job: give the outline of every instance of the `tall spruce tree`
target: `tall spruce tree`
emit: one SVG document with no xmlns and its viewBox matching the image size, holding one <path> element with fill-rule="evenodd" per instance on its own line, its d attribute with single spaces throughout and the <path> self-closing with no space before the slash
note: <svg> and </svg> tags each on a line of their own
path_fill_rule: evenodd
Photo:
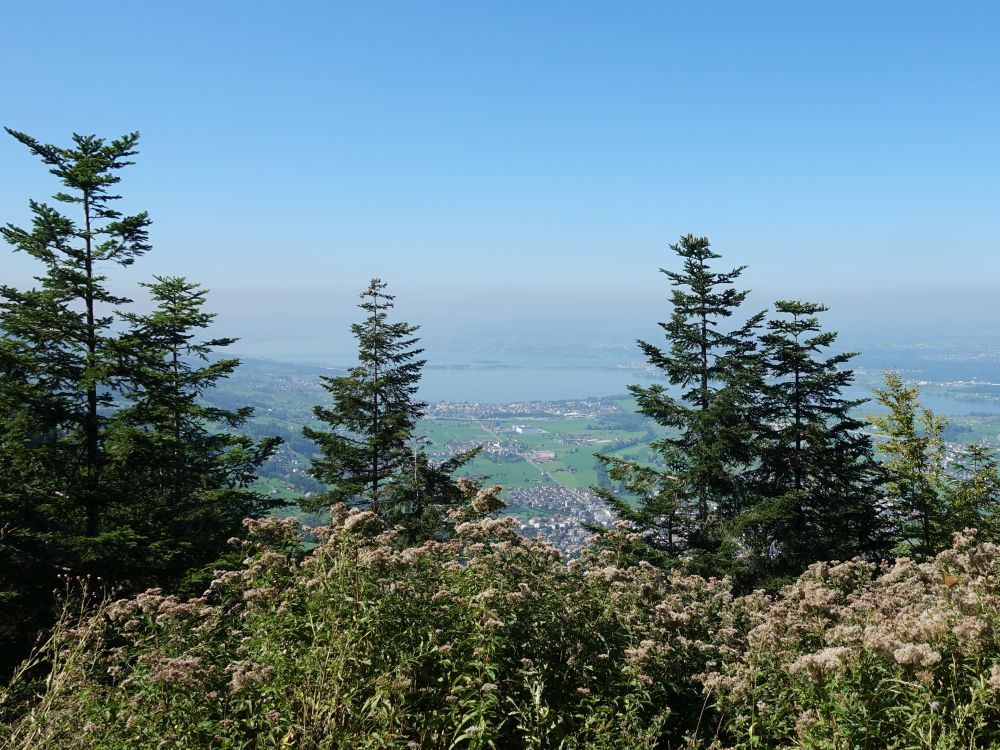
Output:
<svg viewBox="0 0 1000 750">
<path fill-rule="evenodd" d="M 670 279 L 673 310 L 669 321 L 661 324 L 669 346 L 665 349 L 641 340 L 637 343 L 649 362 L 663 372 L 671 386 L 681 389 L 677 399 L 663 385 L 629 386 L 641 412 L 672 431 L 652 445 L 662 459 L 663 469 L 644 468 L 613 457 L 600 457 L 612 478 L 622 482 L 627 492 L 639 497 L 638 508 L 606 491 L 597 490 L 614 511 L 646 532 L 648 545 L 665 559 L 682 552 L 693 556 L 704 571 L 718 573 L 731 567 L 725 531 L 726 524 L 746 503 L 742 476 L 754 459 L 752 444 L 754 393 L 760 378 L 754 335 L 766 313 L 760 312 L 741 325 L 727 330 L 725 325 L 749 294 L 733 287 L 745 266 L 721 273 L 711 263 L 722 256 L 711 250 L 709 239 L 688 234 L 670 248 L 682 261 L 681 271 L 660 270 Z"/>
<path fill-rule="evenodd" d="M 27 364 L 27 371 L 13 376 L 14 383 L 27 381 L 35 398 L 18 400 L 17 412 L 30 426 L 33 450 L 44 455 L 53 495 L 62 499 L 51 506 L 52 523 L 68 533 L 64 538 L 82 559 L 99 560 L 116 541 L 102 521 L 111 497 L 104 483 L 106 420 L 103 410 L 111 406 L 120 375 L 108 351 L 116 311 L 131 300 L 110 293 L 98 269 L 113 264 L 128 266 L 148 250 L 148 214 L 124 215 L 114 209 L 111 188 L 121 180 L 117 172 L 130 164 L 138 138 L 137 132 L 109 142 L 96 137 L 75 135 L 70 149 L 43 144 L 23 133 L 6 130 L 46 164 L 67 190 L 53 196 L 78 211 L 76 220 L 47 204 L 31 201 L 32 227 L 28 230 L 7 224 L 0 233 L 17 250 L 37 258 L 45 268 L 40 288 L 22 292 L 6 285 L 0 288 L 0 327 L 5 333 L 5 346 Z"/>
<path fill-rule="evenodd" d="M 0 573 L 0 672 L 14 664 L 51 616 L 52 591 L 60 574 L 104 570 L 106 563 L 129 542 L 104 524 L 108 507 L 115 499 L 107 484 L 106 416 L 119 375 L 108 349 L 115 312 L 128 301 L 111 293 L 98 269 L 129 264 L 148 250 L 146 213 L 125 216 L 113 208 L 116 197 L 111 191 L 135 150 L 136 133 L 108 142 L 93 136 L 75 136 L 69 149 L 46 144 L 8 128 L 7 132 L 42 160 L 64 188 L 54 199 L 72 210 L 73 217 L 46 203 L 30 201 L 32 224 L 26 229 L 7 223 L 0 233 L 16 252 L 24 252 L 41 263 L 38 287 L 22 291 L 6 284 L 0 290 Z"/>
<path fill-rule="evenodd" d="M 388 320 L 388 311 L 392 309 L 394 296 L 386 293 L 386 283 L 375 277 L 361 296 L 359 307 L 369 315 L 365 320 L 350 327 L 358 343 L 358 363 L 346 376 L 322 377 L 322 385 L 334 398 L 331 407 L 314 406 L 314 415 L 332 429 L 323 431 L 307 427 L 302 432 L 316 443 L 320 453 L 312 460 L 311 475 L 330 486 L 329 492 L 311 501 L 305 508 L 316 510 L 327 502 L 341 502 L 371 510 L 391 522 L 403 523 L 411 532 L 427 535 L 431 514 L 439 515 L 440 507 L 462 503 L 465 497 L 454 489 L 448 475 L 475 454 L 475 450 L 439 467 L 432 466 L 414 443 L 413 429 L 427 405 L 416 398 L 424 360 L 418 358 L 423 350 L 416 347 L 418 326 Z"/>
<path fill-rule="evenodd" d="M 63 185 L 54 202 L 68 207 L 73 216 L 45 203 L 30 201 L 32 223 L 28 229 L 6 224 L 0 234 L 15 250 L 33 256 L 43 266 L 35 288 L 24 290 L 0 285 L 0 602 L 0 671 L 7 656 L 16 661 L 21 648 L 45 623 L 53 602 L 51 595 L 57 575 L 93 573 L 110 577 L 121 586 L 177 583 L 184 563 L 196 567 L 208 553 L 205 545 L 192 555 L 189 540 L 192 502 L 219 502 L 219 497 L 195 499 L 186 492 L 231 486 L 219 478 L 218 465 L 193 459 L 198 441 L 188 447 L 187 475 L 175 470 L 169 492 L 163 468 L 176 465 L 171 457 L 153 455 L 156 448 L 176 444 L 176 425 L 159 418 L 167 412 L 147 408 L 161 384 L 148 377 L 167 350 L 162 337 L 118 333 L 130 300 L 112 293 L 102 270 L 131 264 L 149 249 L 147 213 L 126 215 L 116 210 L 113 189 L 137 148 L 137 133 L 109 141 L 90 135 L 74 135 L 70 148 L 44 144 L 18 131 L 7 131 L 49 167 Z M 268 446 L 238 446 L 237 440 L 224 459 L 242 487 Z M 193 377 L 171 403 L 180 412 L 185 398 L 196 398 L 211 379 Z M 158 460 L 160 483 L 150 481 Z M 193 431 L 181 429 L 182 439 L 192 438 Z M 210 371 L 213 377 L 221 376 L 225 367 Z M 138 452 L 139 436 L 147 448 Z M 187 322 L 198 327 L 197 315 Z"/>
<path fill-rule="evenodd" d="M 843 391 L 853 383 L 853 372 L 843 367 L 855 353 L 825 354 L 836 338 L 836 332 L 822 332 L 817 314 L 828 310 L 825 306 L 807 302 L 783 300 L 775 303 L 775 311 L 783 316 L 769 321 L 766 334 L 761 337 L 765 380 L 761 385 L 756 448 L 758 459 L 748 476 L 751 480 L 753 503 L 735 522 L 742 544 L 749 555 L 747 577 L 753 585 L 773 585 L 799 575 L 809 564 L 818 560 L 849 559 L 859 555 L 877 558 L 887 551 L 887 531 L 879 500 L 880 473 L 870 438 L 860 431 L 866 424 L 849 413 L 866 400 L 844 398 Z"/>
<path fill-rule="evenodd" d="M 207 290 L 180 277 L 156 277 L 155 282 L 145 285 L 157 307 L 147 315 L 125 314 L 130 330 L 115 344 L 128 377 L 121 391 L 129 404 L 112 415 L 108 453 L 118 470 L 114 474 L 128 483 L 116 493 L 131 500 L 113 509 L 111 520 L 116 527 L 130 529 L 143 541 L 119 578 L 129 577 L 135 584 L 179 585 L 194 584 L 209 574 L 226 549 L 226 540 L 240 532 L 244 518 L 256 518 L 284 502 L 249 489 L 258 468 L 280 444 L 280 438 L 263 438 L 259 443 L 235 432 L 254 413 L 250 406 L 231 411 L 206 405 L 201 397 L 239 367 L 238 358 L 210 359 L 214 352 L 237 341 L 232 338 L 195 339 L 197 334 L 210 326 L 216 315 L 203 311 Z"/>
</svg>

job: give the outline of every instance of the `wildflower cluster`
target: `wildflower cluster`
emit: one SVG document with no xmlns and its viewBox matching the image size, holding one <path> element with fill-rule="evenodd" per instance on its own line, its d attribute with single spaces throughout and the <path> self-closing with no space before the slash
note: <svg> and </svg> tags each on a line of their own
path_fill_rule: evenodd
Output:
<svg viewBox="0 0 1000 750">
<path fill-rule="evenodd" d="M 7 748 L 301 748 L 788 747 L 990 747 L 1000 745 L 1000 550 L 967 532 L 948 550 L 923 564 L 904 559 L 882 567 L 862 561 L 816 565 L 776 595 L 732 596 L 730 581 L 688 574 L 683 561 L 667 572 L 632 557 L 628 529 L 616 529 L 568 563 L 550 546 L 515 535 L 511 520 L 457 513 L 453 537 L 408 546 L 373 513 L 337 506 L 329 526 L 310 531 L 319 544 L 308 554 L 301 553 L 294 521 L 248 521 L 248 538 L 232 540 L 246 555 L 240 569 L 218 573 L 202 596 L 184 601 L 154 589 L 104 606 L 94 615 L 66 617 L 36 661 L 52 665 L 46 677 L 33 682 L 30 668 L 0 694 L 0 746 Z"/>
<path fill-rule="evenodd" d="M 815 565 L 772 599 L 757 593 L 737 601 L 747 619 L 746 647 L 741 657 L 706 677 L 705 686 L 724 710 L 731 740 L 739 746 L 755 742 L 770 746 L 848 747 L 875 746 L 908 747 L 993 747 L 1000 743 L 1000 650 L 1000 550 L 992 543 L 976 544 L 974 531 L 956 535 L 955 546 L 921 565 L 904 558 L 879 567 L 862 561 Z"/>
<path fill-rule="evenodd" d="M 248 523 L 249 540 L 232 540 L 246 555 L 241 569 L 219 573 L 202 596 L 185 602 L 156 590 L 108 604 L 78 627 L 77 637 L 54 642 L 56 668 L 47 688 L 38 684 L 39 696 L 0 732 L 8 746 L 21 748 L 286 747 L 372 747 L 477 747 L 616 746 L 626 737 L 630 747 L 656 747 L 663 739 L 694 728 L 705 703 L 698 676 L 729 653 L 736 642 L 728 583 L 621 563 L 610 550 L 588 552 L 568 565 L 551 546 L 515 535 L 511 520 L 477 517 L 494 504 L 494 488 L 475 497 L 483 507 L 456 521 L 454 537 L 407 547 L 373 513 L 334 507 L 330 526 L 311 530 L 319 545 L 304 557 L 294 545 L 294 522 L 262 519 Z"/>
</svg>

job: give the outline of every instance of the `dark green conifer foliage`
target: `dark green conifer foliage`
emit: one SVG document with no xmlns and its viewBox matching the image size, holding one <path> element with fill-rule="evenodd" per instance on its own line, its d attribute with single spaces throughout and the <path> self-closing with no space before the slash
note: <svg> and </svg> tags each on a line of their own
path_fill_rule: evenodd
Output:
<svg viewBox="0 0 1000 750">
<path fill-rule="evenodd" d="M 0 547 L 0 672 L 6 654 L 15 655 L 47 618 L 58 573 L 109 575 L 115 585 L 174 584 L 188 569 L 201 565 L 240 507 L 259 513 L 261 502 L 241 493 L 270 446 L 205 437 L 199 444 L 193 424 L 198 419 L 224 418 L 192 406 L 203 389 L 232 369 L 229 364 L 215 365 L 194 375 L 178 360 L 176 375 L 183 375 L 180 389 L 168 395 L 166 375 L 154 377 L 167 350 L 163 308 L 148 320 L 128 317 L 124 308 L 131 301 L 110 292 L 103 270 L 129 265 L 148 250 L 148 214 L 125 215 L 114 208 L 119 171 L 130 164 L 139 136 L 134 133 L 109 142 L 94 136 L 75 135 L 69 149 L 43 144 L 20 132 L 7 131 L 47 165 L 65 189 L 54 197 L 72 216 L 48 204 L 31 201 L 32 225 L 27 229 L 7 224 L 0 233 L 14 249 L 36 258 L 43 268 L 35 288 L 22 290 L 0 285 Z M 199 315 L 200 293 L 165 281 L 153 287 L 162 304 L 176 291 L 175 332 L 183 339 L 183 325 L 197 328 L 208 319 Z M 183 455 L 154 455 L 153 451 L 177 445 L 178 424 L 182 440 L 193 440 Z M 148 326 L 144 335 L 116 333 L 115 320 Z"/>
<path fill-rule="evenodd" d="M 268 509 L 285 504 L 249 489 L 258 468 L 280 444 L 280 438 L 266 438 L 259 442 L 234 433 L 254 412 L 249 406 L 234 411 L 206 406 L 199 398 L 238 367 L 238 358 L 210 360 L 214 351 L 237 341 L 231 337 L 196 341 L 197 333 L 209 327 L 216 315 L 203 311 L 206 290 L 179 277 L 156 278 L 155 283 L 145 284 L 157 306 L 149 315 L 123 315 L 131 329 L 116 345 L 129 377 L 122 393 L 131 402 L 112 416 L 109 453 L 126 485 L 118 493 L 131 499 L 117 508 L 112 520 L 116 526 L 131 529 L 142 541 L 136 559 L 129 562 L 128 575 L 137 583 L 178 583 L 187 578 L 205 576 L 218 560 L 228 538 L 241 532 L 242 519 L 261 517 Z"/>
<path fill-rule="evenodd" d="M 423 449 L 414 449 L 408 465 L 403 467 L 386 491 L 382 505 L 382 516 L 389 526 L 402 526 L 405 541 L 412 544 L 423 540 L 449 536 L 453 524 L 446 511 L 467 504 L 467 497 L 453 480 L 451 476 L 480 452 L 481 448 L 477 447 L 454 456 L 439 465 L 432 463 Z"/>
<path fill-rule="evenodd" d="M 72 216 L 49 204 L 31 201 L 32 224 L 28 229 L 6 224 L 0 233 L 16 252 L 28 253 L 44 267 L 36 288 L 24 291 L 0 285 L 0 487 L 0 672 L 18 658 L 49 615 L 58 574 L 103 569 L 103 563 L 124 540 L 104 524 L 107 508 L 114 500 L 105 483 L 107 419 L 105 415 L 118 375 L 107 346 L 115 310 L 128 301 L 109 292 L 98 269 L 131 263 L 148 249 L 146 213 L 126 216 L 115 210 L 111 189 L 119 180 L 117 172 L 129 164 L 138 136 L 134 133 L 110 142 L 91 136 L 75 136 L 69 149 L 44 144 L 8 128 L 10 134 L 44 162 L 65 188 L 54 200 L 67 206 Z"/>
<path fill-rule="evenodd" d="M 671 567 L 681 555 L 692 550 L 690 540 L 696 539 L 699 528 L 694 504 L 685 499 L 682 486 L 676 478 L 657 468 L 612 456 L 597 455 L 609 478 L 618 483 L 623 490 L 638 502 L 631 502 L 614 491 L 604 487 L 590 487 L 614 512 L 618 519 L 627 523 L 644 534 L 644 539 L 629 555 L 637 560 L 644 559 L 663 567 Z M 601 531 L 600 527 L 592 526 L 592 531 Z"/>
<path fill-rule="evenodd" d="M 0 679 L 24 655 L 34 639 L 37 628 L 50 617 L 52 589 L 58 582 L 57 576 L 67 571 L 66 563 L 71 556 L 63 549 L 66 533 L 71 530 L 61 519 L 63 500 L 48 469 L 60 455 L 39 417 L 45 411 L 46 395 L 37 384 L 37 368 L 14 339 L 5 334 L 0 341 Z"/>
<path fill-rule="evenodd" d="M 878 505 L 880 473 L 870 438 L 860 432 L 865 424 L 849 413 L 866 400 L 849 400 L 842 393 L 853 381 L 853 372 L 842 367 L 856 354 L 825 354 L 836 338 L 835 332 L 821 332 L 817 314 L 828 310 L 824 305 L 784 300 L 775 303 L 775 311 L 783 316 L 769 321 L 768 331 L 761 339 L 766 379 L 761 385 L 757 446 L 758 460 L 751 473 L 754 504 L 736 521 L 740 540 L 750 554 L 749 580 L 756 585 L 770 585 L 796 577 L 810 564 L 818 560 L 849 559 L 859 555 L 876 558 L 886 552 L 887 537 L 884 518 Z"/>
<path fill-rule="evenodd" d="M 451 482 L 448 475 L 475 454 L 467 454 L 440 467 L 432 466 L 417 448 L 413 430 L 427 404 L 415 400 L 424 360 L 418 358 L 423 349 L 416 348 L 418 326 L 387 320 L 395 297 L 384 292 L 387 285 L 376 277 L 361 295 L 360 308 L 369 314 L 365 320 L 350 327 L 358 343 L 358 364 L 345 376 L 323 378 L 323 386 L 333 397 L 332 407 L 315 406 L 314 412 L 318 419 L 330 426 L 329 432 L 305 427 L 304 434 L 316 443 L 320 453 L 312 461 L 311 474 L 331 487 L 328 493 L 312 500 L 307 509 L 319 509 L 323 504 L 342 502 L 372 510 L 385 519 L 408 526 L 412 532 L 433 525 L 429 511 L 464 501 Z"/>
<path fill-rule="evenodd" d="M 637 342 L 649 362 L 662 371 L 671 385 L 681 389 L 680 399 L 674 398 L 663 385 L 629 386 L 641 412 L 673 432 L 652 445 L 662 457 L 663 469 L 645 469 L 614 458 L 600 457 L 612 478 L 622 482 L 628 492 L 640 496 L 637 510 L 605 491 L 598 492 L 623 519 L 631 521 L 644 531 L 651 547 L 669 556 L 682 551 L 695 555 L 705 571 L 719 572 L 729 566 L 725 550 L 724 521 L 738 512 L 745 502 L 742 474 L 752 461 L 753 397 L 759 374 L 753 334 L 764 318 L 763 311 L 732 330 L 724 326 L 749 293 L 733 288 L 744 267 L 722 272 L 712 269 L 712 262 L 721 256 L 711 250 L 708 238 L 686 235 L 670 248 L 682 261 L 682 271 L 662 270 L 671 281 L 673 311 L 669 321 L 661 324 L 669 346 L 666 350 L 645 341 Z"/>
<path fill-rule="evenodd" d="M 101 558 L 105 544 L 116 542 L 103 525 L 104 512 L 111 499 L 104 486 L 106 418 L 101 411 L 112 404 L 111 392 L 120 378 L 108 351 L 115 311 L 130 300 L 109 293 L 99 269 L 112 264 L 127 266 L 149 249 L 147 229 L 150 223 L 146 212 L 125 216 L 112 207 L 118 196 L 109 191 L 120 179 L 116 172 L 131 164 L 139 134 L 133 133 L 109 142 L 94 136 L 73 135 L 73 147 L 65 148 L 40 143 L 27 134 L 6 130 L 39 157 L 67 190 L 54 195 L 55 200 L 75 208 L 76 220 L 47 204 L 31 201 L 32 227 L 28 230 L 7 224 L 0 233 L 16 250 L 32 255 L 46 267 L 39 289 L 22 292 L 7 286 L 0 287 L 0 326 L 5 332 L 8 347 L 29 364 L 26 379 L 37 399 L 19 402 L 18 411 L 30 424 L 54 486 L 62 499 L 55 510 L 57 524 L 76 538 L 74 543 L 83 559 Z"/>
</svg>

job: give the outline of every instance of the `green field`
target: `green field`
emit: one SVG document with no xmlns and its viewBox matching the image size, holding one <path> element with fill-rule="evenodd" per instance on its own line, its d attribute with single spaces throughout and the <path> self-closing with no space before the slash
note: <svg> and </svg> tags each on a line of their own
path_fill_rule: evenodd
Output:
<svg viewBox="0 0 1000 750">
<path fill-rule="evenodd" d="M 465 440 L 485 441 L 494 439 L 491 433 L 486 430 L 479 422 L 444 419 L 424 419 L 418 422 L 416 434 L 429 441 L 434 448 L 442 447 L 450 441 Z"/>
<path fill-rule="evenodd" d="M 544 486 L 552 483 L 552 479 L 544 477 L 536 467 L 525 461 L 521 461 L 514 463 L 494 463 L 482 458 L 477 458 L 460 471 L 459 475 L 473 476 L 493 484 L 498 484 L 505 488 L 522 487 L 535 487 Z"/>
<path fill-rule="evenodd" d="M 643 423 L 644 429 L 620 429 L 606 419 L 590 417 L 569 419 L 537 419 L 521 422 L 517 420 L 483 420 L 425 419 L 419 423 L 418 433 L 430 442 L 431 451 L 440 451 L 451 441 L 479 442 L 500 440 L 507 441 L 515 440 L 524 447 L 520 454 L 525 459 L 514 462 L 499 462 L 484 453 L 471 462 L 462 473 L 484 477 L 507 488 L 521 487 L 525 488 L 559 484 L 576 490 L 598 484 L 596 453 L 633 457 L 645 463 L 652 462 L 652 456 L 644 441 L 663 432 L 654 425 Z M 508 431 L 513 425 L 522 423 L 543 431 L 538 434 L 516 434 Z M 552 452 L 556 457 L 544 460 L 534 456 L 535 452 Z"/>
</svg>

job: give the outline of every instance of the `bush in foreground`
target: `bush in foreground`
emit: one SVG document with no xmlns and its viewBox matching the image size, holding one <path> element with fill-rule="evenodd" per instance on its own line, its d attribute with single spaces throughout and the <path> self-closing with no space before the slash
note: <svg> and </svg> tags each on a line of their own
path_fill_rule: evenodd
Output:
<svg viewBox="0 0 1000 750">
<path fill-rule="evenodd" d="M 105 606 L 94 616 L 59 629 L 49 647 L 52 675 L 33 704 L 1 731 L 10 748 L 246 748 L 657 747 L 664 738 L 695 729 L 705 701 L 697 676 L 728 656 L 737 629 L 727 622 L 733 609 L 727 583 L 645 567 L 618 568 L 612 549 L 565 564 L 552 547 L 516 536 L 508 519 L 459 523 L 453 540 L 400 549 L 373 513 L 335 509 L 331 526 L 315 530 L 321 545 L 299 561 L 295 524 L 287 521 L 252 521 L 244 568 L 218 576 L 204 596 L 186 602 L 153 591 Z"/>
<path fill-rule="evenodd" d="M 954 546 L 921 565 L 905 557 L 880 567 L 860 561 L 837 564 L 817 563 L 773 600 L 754 594 L 738 602 L 752 614 L 745 649 L 739 658 L 705 680 L 723 712 L 729 737 L 737 747 L 873 748 L 1000 748 L 1000 551 L 993 543 L 976 543 L 974 531 L 956 534 Z"/>
<path fill-rule="evenodd" d="M 312 553 L 302 557 L 294 521 L 249 521 L 243 568 L 219 574 L 203 597 L 185 601 L 153 591 L 102 606 L 95 615 L 66 617 L 35 663 L 48 660 L 47 678 L 31 682 L 32 662 L 0 697 L 0 739 L 9 748 L 560 748 L 947 748 L 1000 747 L 1000 549 L 967 533 L 957 536 L 955 546 L 922 565 L 906 559 L 879 567 L 862 561 L 817 565 L 772 598 L 759 593 L 733 599 L 728 582 L 621 562 L 629 558 L 629 533 L 620 529 L 567 565 L 550 546 L 517 537 L 507 519 L 459 522 L 453 539 L 403 548 L 374 514 L 338 507 Z"/>
</svg>

